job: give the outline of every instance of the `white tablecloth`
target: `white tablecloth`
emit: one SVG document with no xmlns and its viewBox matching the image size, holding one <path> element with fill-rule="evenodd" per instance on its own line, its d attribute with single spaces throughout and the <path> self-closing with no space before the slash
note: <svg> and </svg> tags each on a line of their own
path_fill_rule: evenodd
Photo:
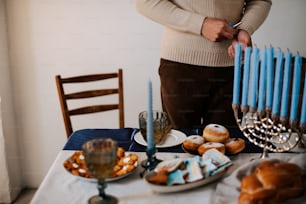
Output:
<svg viewBox="0 0 306 204">
<path fill-rule="evenodd" d="M 125 178 L 107 184 L 106 193 L 113 195 L 118 198 L 120 204 L 175 204 L 187 204 L 185 203 L 202 204 L 213 203 L 213 195 L 216 188 L 217 182 L 212 183 L 207 185 L 186 191 L 173 193 L 163 194 L 153 192 L 143 179 L 140 178 L 139 173 L 143 168 L 138 167 L 137 171 Z M 33 204 L 76 204 L 87 203 L 87 200 L 92 196 L 98 194 L 96 183 L 82 180 L 72 175 L 64 169 L 63 162 L 72 155 L 73 151 L 66 151 L 68 150 L 59 152 L 57 157 L 43 181 L 38 189 L 31 202 Z M 231 158 L 234 163 L 229 169 L 225 176 L 229 175 L 234 170 L 242 164 L 248 162 L 252 158 L 259 158 L 260 154 L 240 154 Z M 170 159 L 178 156 L 183 158 L 193 156 L 189 154 L 167 153 L 157 153 L 157 157 L 163 159 Z M 292 156 L 292 153 L 271 153 L 269 157 L 280 159 L 286 161 Z M 139 156 L 139 162 L 145 158 L 145 153 L 137 153 Z"/>
</svg>

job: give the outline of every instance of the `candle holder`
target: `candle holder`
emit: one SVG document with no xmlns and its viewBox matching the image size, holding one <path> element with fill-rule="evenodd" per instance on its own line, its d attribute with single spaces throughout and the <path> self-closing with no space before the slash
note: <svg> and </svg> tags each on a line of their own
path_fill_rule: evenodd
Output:
<svg viewBox="0 0 306 204">
<path fill-rule="evenodd" d="M 297 146 L 304 147 L 304 145 L 302 142 L 303 133 L 305 129 L 305 126 L 297 126 L 295 121 L 291 123 L 286 120 L 280 120 L 271 116 L 271 112 L 267 109 L 265 113 L 261 113 L 249 111 L 242 110 L 245 108 L 240 108 L 239 105 L 232 105 L 235 118 L 238 125 L 244 136 L 252 143 L 264 149 L 260 157 L 261 158 L 269 158 L 268 152 L 284 152 L 289 151 Z"/>
<path fill-rule="evenodd" d="M 143 138 L 147 143 L 147 149 L 146 151 L 147 159 L 141 162 L 141 166 L 146 170 L 144 171 L 150 171 L 154 169 L 157 165 L 159 163 L 162 161 L 156 157 L 156 144 L 161 144 L 159 143 L 165 142 L 164 141 L 168 135 L 170 128 L 168 121 L 167 113 L 162 111 L 155 110 L 151 110 L 151 119 L 149 119 L 149 113 L 148 111 L 144 111 L 140 112 L 138 117 L 139 121 L 139 126 L 141 134 Z M 150 133 L 148 132 L 149 128 L 147 127 L 150 127 Z"/>
<path fill-rule="evenodd" d="M 141 166 L 144 168 L 142 172 L 140 173 L 140 177 L 143 178 L 144 174 L 149 171 L 151 171 L 163 160 L 158 159 L 156 156 L 156 148 L 154 144 L 154 147 L 150 149 L 147 149 L 146 151 L 147 159 L 146 159 L 141 162 Z"/>
<path fill-rule="evenodd" d="M 295 58 L 294 65 L 294 71 L 291 78 L 291 65 L 292 55 L 288 52 L 285 59 L 280 49 L 277 54 L 275 74 L 274 71 L 274 49 L 271 47 L 262 51 L 262 58 L 259 70 L 259 49 L 254 47 L 251 60 L 250 48 L 246 48 L 244 57 L 243 76 L 241 80 L 241 45 L 237 43 L 235 54 L 235 63 L 234 80 L 232 109 L 238 126 L 246 138 L 252 143 L 264 149 L 260 158 L 268 158 L 268 152 L 284 152 L 289 151 L 298 146 L 302 148 L 305 147 L 305 141 L 303 135 L 306 128 L 306 72 L 305 75 L 304 90 L 302 96 L 302 100 L 300 100 L 301 93 L 300 88 L 302 83 L 301 79 L 302 59 L 298 54 Z M 290 119 L 288 115 L 289 107 L 289 99 L 291 99 L 290 110 Z M 297 118 L 299 111 L 301 114 L 300 120 Z M 240 90 L 242 90 L 242 95 L 240 99 Z M 303 109 L 298 111 L 299 106 Z M 282 64 L 285 60 L 285 65 Z M 293 89 L 290 91 L 290 86 Z"/>
<path fill-rule="evenodd" d="M 144 138 L 147 142 L 147 156 L 148 158 L 146 160 L 142 161 L 142 166 L 144 167 L 144 171 L 140 173 L 140 176 L 143 177 L 146 171 L 150 171 L 154 169 L 161 160 L 157 159 L 156 156 L 156 142 L 160 142 L 163 137 L 164 139 L 166 131 L 165 132 L 168 127 L 168 125 L 167 114 L 159 111 L 153 111 L 152 102 L 152 84 L 151 80 L 149 80 L 148 87 L 148 110 L 140 113 L 139 116 L 139 122 L 140 130 L 144 137 Z"/>
<path fill-rule="evenodd" d="M 150 151 L 146 151 L 147 159 L 143 160 L 141 163 L 142 167 L 147 171 L 150 171 L 154 169 L 162 160 L 158 159 L 156 156 L 156 151 L 152 152 Z"/>
</svg>

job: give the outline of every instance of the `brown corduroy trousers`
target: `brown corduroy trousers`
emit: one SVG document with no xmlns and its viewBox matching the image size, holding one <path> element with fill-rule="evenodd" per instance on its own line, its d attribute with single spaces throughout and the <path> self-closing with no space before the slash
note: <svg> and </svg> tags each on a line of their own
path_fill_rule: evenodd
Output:
<svg viewBox="0 0 306 204">
<path fill-rule="evenodd" d="M 209 67 L 192 65 L 179 63 L 163 59 L 161 59 L 159 70 L 161 85 L 161 94 L 163 110 L 168 113 L 169 119 L 173 128 L 178 129 L 202 128 L 211 123 L 215 123 L 223 125 L 229 128 L 237 126 L 234 117 L 231 104 L 232 103 L 233 81 L 234 67 Z"/>
</svg>

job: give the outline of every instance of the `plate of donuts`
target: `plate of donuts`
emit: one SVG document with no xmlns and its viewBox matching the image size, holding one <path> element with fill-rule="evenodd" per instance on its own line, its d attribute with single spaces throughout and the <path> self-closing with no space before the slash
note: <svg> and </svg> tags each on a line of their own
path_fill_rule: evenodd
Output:
<svg viewBox="0 0 306 204">
<path fill-rule="evenodd" d="M 107 182 L 110 182 L 118 180 L 126 177 L 131 174 L 137 169 L 138 165 L 138 155 L 133 153 L 127 153 L 123 148 L 119 147 L 117 153 L 117 163 L 113 170 L 111 177 L 106 179 Z M 85 159 L 83 153 L 83 151 L 75 151 L 68 159 L 64 161 L 63 165 L 66 170 L 72 175 L 75 176 L 80 179 L 91 182 L 96 182 L 97 180 L 90 175 L 86 166 Z"/>
<path fill-rule="evenodd" d="M 210 124 L 205 127 L 203 131 L 203 135 L 191 135 L 186 138 L 183 142 L 182 145 L 182 149 L 187 153 L 189 153 L 195 155 L 203 155 L 207 150 L 212 149 L 216 149 L 224 154 L 233 155 L 237 154 L 242 151 L 245 147 L 245 142 L 243 139 L 239 138 L 231 138 L 230 135 L 229 131 L 224 126 L 217 124 Z"/>
</svg>

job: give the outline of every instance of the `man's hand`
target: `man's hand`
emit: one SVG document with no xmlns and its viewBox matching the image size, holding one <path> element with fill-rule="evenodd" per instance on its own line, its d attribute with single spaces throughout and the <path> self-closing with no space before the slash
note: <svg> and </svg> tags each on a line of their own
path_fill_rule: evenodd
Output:
<svg viewBox="0 0 306 204">
<path fill-rule="evenodd" d="M 208 39 L 213 42 L 218 42 L 229 39 L 233 39 L 237 32 L 237 30 L 231 27 L 227 21 L 215 18 L 205 18 L 205 20 L 203 22 L 201 33 L 202 35 Z"/>
<path fill-rule="evenodd" d="M 239 30 L 238 33 L 237 38 L 235 38 L 232 40 L 232 44 L 230 45 L 228 49 L 228 53 L 230 57 L 234 58 L 235 54 L 235 47 L 236 43 L 238 43 L 242 44 L 242 49 L 244 52 L 245 47 L 250 46 L 252 46 L 252 42 L 251 37 L 247 31 L 243 30 Z"/>
</svg>

